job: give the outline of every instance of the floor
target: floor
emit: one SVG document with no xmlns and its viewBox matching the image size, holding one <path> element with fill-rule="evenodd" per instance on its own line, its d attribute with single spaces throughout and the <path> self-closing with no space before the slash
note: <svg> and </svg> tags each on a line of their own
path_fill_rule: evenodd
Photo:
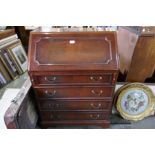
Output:
<svg viewBox="0 0 155 155">
<path fill-rule="evenodd" d="M 114 121 L 110 127 L 112 129 L 155 129 L 155 116 L 150 116 L 148 117 L 143 119 L 143 120 L 135 122 L 133 121 L 128 121 L 120 123 L 114 123 Z"/>
</svg>

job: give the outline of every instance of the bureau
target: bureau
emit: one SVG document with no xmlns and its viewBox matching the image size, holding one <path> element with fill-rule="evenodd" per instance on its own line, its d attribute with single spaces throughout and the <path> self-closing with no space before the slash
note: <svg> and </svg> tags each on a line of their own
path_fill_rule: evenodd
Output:
<svg viewBox="0 0 155 155">
<path fill-rule="evenodd" d="M 105 128 L 109 127 L 109 117 L 111 113 L 112 105 L 112 99 L 118 72 L 118 65 L 117 44 L 115 32 L 99 31 L 101 32 L 93 31 L 64 31 L 61 29 L 54 29 L 50 32 L 44 32 L 40 29 L 30 32 L 29 49 L 28 55 L 29 61 L 29 65 L 28 69 L 32 84 L 35 94 L 41 126 L 44 128 L 55 126 L 84 125 L 95 125 Z"/>
</svg>

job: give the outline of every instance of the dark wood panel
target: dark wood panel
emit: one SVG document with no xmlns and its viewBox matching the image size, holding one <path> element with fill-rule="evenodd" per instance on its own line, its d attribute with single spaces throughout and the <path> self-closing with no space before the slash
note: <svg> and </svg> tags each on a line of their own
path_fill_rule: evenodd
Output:
<svg viewBox="0 0 155 155">
<path fill-rule="evenodd" d="M 35 84 L 42 85 L 55 85 L 59 84 L 63 85 L 68 84 L 66 85 L 72 84 L 70 85 L 75 84 L 112 84 L 112 74 L 108 73 L 106 74 L 102 73 L 97 75 L 96 74 L 88 75 L 49 75 L 39 76 L 35 76 L 33 77 L 34 81 Z"/>
<path fill-rule="evenodd" d="M 75 126 L 89 126 L 87 125 L 92 126 L 99 126 L 103 128 L 108 128 L 110 124 L 111 123 L 107 120 L 76 120 L 72 121 L 74 120 L 64 121 L 60 121 L 61 120 L 57 121 L 41 121 L 40 123 L 42 128 L 47 128 L 55 126 L 57 127 L 60 126 L 58 127 L 66 126 L 71 127 L 69 126 L 74 126 L 75 129 Z"/>
<path fill-rule="evenodd" d="M 106 64 L 111 61 L 112 57 L 111 48 L 112 48 L 110 43 L 111 41 L 104 37 L 103 38 L 99 38 L 77 37 L 73 37 L 69 36 L 71 37 L 65 37 L 45 38 L 41 38 L 41 40 L 40 41 L 36 43 L 36 52 L 37 50 L 36 57 L 36 61 L 41 65 L 45 64 L 58 65 L 68 65 L 72 64 L 73 65 L 81 63 L 85 64 L 96 63 Z"/>
<path fill-rule="evenodd" d="M 67 75 L 97 75 L 106 74 L 110 74 L 114 75 L 112 74 L 117 74 L 118 70 L 117 71 L 111 70 L 101 70 L 103 71 L 97 70 L 78 70 L 70 71 L 72 70 L 65 71 L 61 70 L 63 71 L 56 71 L 52 70 L 54 71 L 46 71 L 42 72 L 34 71 L 29 72 L 30 75 L 33 76 L 41 76 L 50 75 L 48 76 L 53 75 L 62 75 L 60 76 Z"/>
<path fill-rule="evenodd" d="M 44 100 L 38 100 L 38 103 L 41 110 L 51 110 L 55 111 L 60 110 L 58 111 L 63 110 L 73 110 L 77 111 L 82 110 L 109 110 L 111 107 L 111 101 L 109 100 L 58 100 L 50 99 L 52 100 L 46 99 L 42 99 Z"/>
<path fill-rule="evenodd" d="M 65 70 L 63 71 L 70 70 L 117 70 L 118 66 L 117 47 L 116 42 L 116 36 L 115 32 L 88 32 L 90 33 L 78 32 L 68 33 L 62 32 L 58 33 L 52 32 L 46 34 L 39 32 L 32 32 L 30 35 L 30 42 L 29 51 L 31 51 L 29 55 L 30 64 L 29 65 L 29 71 L 50 71 L 59 70 L 57 71 Z"/>
<path fill-rule="evenodd" d="M 103 111 L 105 112 L 101 111 L 103 112 L 91 112 L 93 111 L 87 112 L 69 112 L 71 111 L 67 112 L 58 112 L 44 111 L 39 112 L 41 113 L 41 119 L 45 121 L 51 120 L 49 121 L 62 120 L 104 120 L 108 119 L 109 115 L 109 112 Z"/>
<path fill-rule="evenodd" d="M 113 90 L 114 88 L 109 86 L 105 87 L 107 86 L 102 87 L 100 86 L 92 86 L 94 87 L 88 86 L 82 86 L 78 87 L 78 86 L 63 87 L 55 86 L 56 87 L 44 88 L 37 88 L 35 89 L 36 93 L 39 98 L 82 98 L 111 98 L 113 94 Z"/>
</svg>

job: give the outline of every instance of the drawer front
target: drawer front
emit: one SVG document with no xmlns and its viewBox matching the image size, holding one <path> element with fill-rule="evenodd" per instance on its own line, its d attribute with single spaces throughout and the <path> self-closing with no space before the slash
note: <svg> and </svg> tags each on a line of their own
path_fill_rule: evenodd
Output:
<svg viewBox="0 0 155 155">
<path fill-rule="evenodd" d="M 101 110 L 109 110 L 111 106 L 111 102 L 113 101 L 107 100 L 108 101 L 104 100 L 98 100 L 100 101 L 92 100 L 88 100 L 84 101 L 86 100 L 81 101 L 77 100 L 72 100 L 74 101 L 69 100 L 65 101 L 67 100 L 60 101 L 62 100 L 54 100 L 51 99 L 47 100 L 40 100 L 38 101 L 40 109 L 43 110 L 76 110 L 74 111 L 83 110 L 96 110 L 94 111 Z"/>
<path fill-rule="evenodd" d="M 36 93 L 38 98 L 100 98 L 111 97 L 113 93 L 113 87 L 101 87 L 97 86 L 91 87 L 86 86 L 80 87 L 60 87 L 56 86 L 58 87 L 42 88 L 36 88 Z"/>
<path fill-rule="evenodd" d="M 106 112 L 56 112 L 46 111 L 42 111 L 41 114 L 41 119 L 47 121 L 65 120 L 105 120 L 109 118 L 109 112 L 104 111 Z"/>
<path fill-rule="evenodd" d="M 111 84 L 112 82 L 112 74 L 109 73 L 109 74 L 90 75 L 55 75 L 39 76 L 34 76 L 34 80 L 35 84 L 42 85 L 54 85 L 59 84 L 63 85 L 68 84 L 66 85 L 73 84 Z"/>
<path fill-rule="evenodd" d="M 41 121 L 40 123 L 43 128 L 47 128 L 51 127 L 50 128 L 54 126 L 55 129 L 55 124 L 59 130 L 62 125 L 63 125 L 69 129 L 75 129 L 75 126 L 78 126 L 78 130 L 80 126 L 81 129 L 86 129 L 84 128 L 88 129 L 88 127 L 85 127 L 89 125 L 94 127 L 96 128 L 97 126 L 97 129 L 102 128 L 108 128 L 110 124 L 109 120 L 94 120 L 96 121 L 92 120 L 76 120 L 68 121 L 70 120 L 55 121 L 51 120 L 53 121 Z"/>
</svg>

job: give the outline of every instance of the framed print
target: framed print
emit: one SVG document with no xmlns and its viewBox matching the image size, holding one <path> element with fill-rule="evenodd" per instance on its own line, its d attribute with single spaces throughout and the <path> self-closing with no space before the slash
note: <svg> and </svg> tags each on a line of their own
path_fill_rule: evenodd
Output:
<svg viewBox="0 0 155 155">
<path fill-rule="evenodd" d="M 2 49 L 0 49 L 0 59 L 4 65 L 6 69 L 12 78 L 12 79 L 16 79 L 18 76 L 18 72 L 17 68 L 15 64 L 6 50 Z"/>
<path fill-rule="evenodd" d="M 128 84 L 120 88 L 116 103 L 116 107 L 121 116 L 125 119 L 130 120 L 137 121 L 143 119 L 143 118 L 148 116 L 154 113 L 155 102 L 155 98 L 151 89 L 145 85 L 140 83 L 130 83 L 132 84 Z"/>
<path fill-rule="evenodd" d="M 7 82 L 4 77 L 2 73 L 0 71 L 0 87 L 3 87 Z"/>
<path fill-rule="evenodd" d="M 1 60 L 0 61 L 0 72 L 3 74 L 7 84 L 9 82 L 11 81 L 11 78 L 9 74 L 6 69 Z"/>
<path fill-rule="evenodd" d="M 19 73 L 21 74 L 25 72 L 26 70 L 27 72 L 27 67 L 28 63 L 26 53 L 20 41 L 19 42 L 10 46 L 9 46 L 6 48 L 9 53 L 10 54 L 12 58 L 15 62 L 18 68 Z"/>
</svg>

